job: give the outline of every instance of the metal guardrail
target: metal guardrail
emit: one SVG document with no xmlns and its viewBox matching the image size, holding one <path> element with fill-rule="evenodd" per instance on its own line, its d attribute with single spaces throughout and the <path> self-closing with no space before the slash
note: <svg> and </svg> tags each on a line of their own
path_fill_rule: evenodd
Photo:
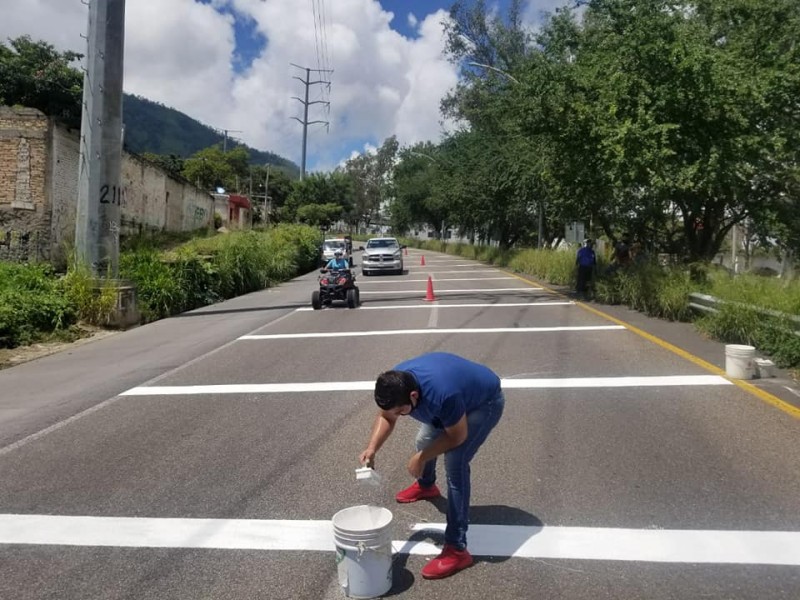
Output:
<svg viewBox="0 0 800 600">
<path fill-rule="evenodd" d="M 796 333 L 800 334 L 800 316 L 793 315 L 774 310 L 757 307 L 743 303 L 731 301 L 723 300 L 710 295 L 699 293 L 690 293 L 688 306 L 693 310 L 704 314 L 717 313 L 722 305 L 733 305 L 752 310 L 760 314 L 792 322 Z"/>
</svg>

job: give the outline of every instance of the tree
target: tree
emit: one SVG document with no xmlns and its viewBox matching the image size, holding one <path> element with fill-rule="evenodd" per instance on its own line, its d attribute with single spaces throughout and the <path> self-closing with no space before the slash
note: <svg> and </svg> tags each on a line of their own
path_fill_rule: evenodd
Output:
<svg viewBox="0 0 800 600">
<path fill-rule="evenodd" d="M 390 204 L 391 199 L 392 175 L 399 146 L 395 135 L 386 139 L 379 149 L 374 153 L 364 153 L 348 160 L 345 166 L 344 171 L 351 181 L 355 200 L 352 210 L 348 211 L 348 222 L 353 226 L 357 226 L 359 222 L 364 222 L 366 226 L 379 217 L 382 206 Z"/>
<path fill-rule="evenodd" d="M 11 40 L 7 44 L 0 44 L 0 103 L 8 105 L 19 105 L 38 109 L 50 116 L 57 118 L 70 127 L 79 128 L 81 121 L 82 91 L 83 77 L 80 71 L 71 65 L 83 56 L 71 51 L 59 52 L 51 45 L 43 41 L 34 42 L 29 36 L 22 36 Z"/>
<path fill-rule="evenodd" d="M 204 189 L 213 189 L 220 187 L 228 191 L 235 191 L 239 193 L 248 188 L 250 174 L 249 157 L 247 152 L 242 146 L 226 152 L 217 144 L 196 153 L 184 162 L 183 175 L 186 179 Z"/>
<path fill-rule="evenodd" d="M 183 173 L 185 165 L 184 159 L 175 155 L 162 155 L 150 153 L 145 153 L 141 156 L 146 160 L 154 164 L 166 172 L 174 176 L 183 177 Z"/>
<path fill-rule="evenodd" d="M 280 213 L 281 219 L 289 221 L 298 220 L 306 222 L 326 225 L 341 218 L 352 209 L 352 194 L 351 181 L 345 174 L 337 172 L 326 174 L 314 173 L 302 180 L 296 181 L 288 198 Z M 314 208 L 303 208 L 312 204 Z"/>
</svg>

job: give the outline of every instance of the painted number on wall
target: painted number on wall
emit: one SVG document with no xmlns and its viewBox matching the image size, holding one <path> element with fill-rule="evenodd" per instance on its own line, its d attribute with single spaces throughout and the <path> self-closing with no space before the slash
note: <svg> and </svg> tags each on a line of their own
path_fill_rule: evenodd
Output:
<svg viewBox="0 0 800 600">
<path fill-rule="evenodd" d="M 122 201 L 123 190 L 121 187 L 115 186 L 103 185 L 100 189 L 100 204 L 110 204 L 120 206 Z"/>
</svg>

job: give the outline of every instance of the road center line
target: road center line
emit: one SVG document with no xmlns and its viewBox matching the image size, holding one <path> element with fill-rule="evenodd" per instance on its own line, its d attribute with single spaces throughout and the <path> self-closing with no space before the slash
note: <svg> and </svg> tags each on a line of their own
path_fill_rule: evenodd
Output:
<svg viewBox="0 0 800 600">
<path fill-rule="evenodd" d="M 617 331 L 624 330 L 624 327 L 615 325 L 601 325 L 597 326 L 536 327 L 486 328 L 460 328 L 389 330 L 349 331 L 298 333 L 276 334 L 252 334 L 243 336 L 237 339 L 245 341 L 263 340 L 296 339 L 336 338 L 355 337 L 370 337 L 408 335 L 444 334 L 523 333 L 568 332 L 601 331 Z"/>
<path fill-rule="evenodd" d="M 124 396 L 218 395 L 225 394 L 315 393 L 333 392 L 374 391 L 375 380 L 364 381 L 280 383 L 234 384 L 171 386 L 144 386 L 132 388 L 120 395 Z M 504 390 L 525 389 L 609 388 L 632 387 L 714 386 L 733 385 L 724 377 L 711 375 L 677 376 L 597 377 L 580 378 L 501 379 L 502 386 Z"/>
<path fill-rule="evenodd" d="M 479 556 L 671 563 L 749 564 L 800 566 L 800 532 L 785 531 L 673 530 L 493 525 L 476 524 L 469 527 L 470 552 Z M 0 515 L 0 544 L 154 548 L 189 548 L 270 551 L 335 551 L 332 524 L 327 520 L 189 519 L 24 515 Z M 398 540 L 391 543 L 396 554 L 436 555 L 441 550 L 431 542 Z M 441 534 L 446 526 L 442 522 L 412 525 L 411 531 Z"/>
</svg>

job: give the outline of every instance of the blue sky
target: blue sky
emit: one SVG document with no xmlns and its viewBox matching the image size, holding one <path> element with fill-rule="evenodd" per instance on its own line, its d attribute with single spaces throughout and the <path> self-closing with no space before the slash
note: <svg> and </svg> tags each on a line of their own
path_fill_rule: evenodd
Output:
<svg viewBox="0 0 800 600">
<path fill-rule="evenodd" d="M 290 62 L 314 68 L 318 65 L 334 69 L 330 91 L 313 88 L 312 99 L 330 100 L 330 111 L 318 104 L 309 110 L 309 120 L 329 120 L 330 127 L 309 127 L 307 170 L 329 171 L 357 152 L 369 151 L 394 134 L 402 145 L 438 140 L 454 124 L 442 121 L 440 101 L 457 83 L 458 69 L 443 56 L 442 22 L 451 7 L 451 0 L 254 0 L 126 0 L 125 90 L 172 107 L 210 126 L 242 132 L 234 135 L 253 148 L 272 151 L 300 164 L 303 127 L 294 119 L 303 116 L 302 105 L 292 98 L 304 93 Z M 4 39 L 25 35 L 48 41 L 60 49 L 86 52 L 87 6 L 80 0 L 0 0 L 0 34 Z M 563 4 L 565 0 L 529 0 L 525 7 L 531 14 Z M 505 10 L 510 0 L 487 0 L 487 6 Z M 325 11 L 324 32 L 315 16 Z"/>
</svg>

